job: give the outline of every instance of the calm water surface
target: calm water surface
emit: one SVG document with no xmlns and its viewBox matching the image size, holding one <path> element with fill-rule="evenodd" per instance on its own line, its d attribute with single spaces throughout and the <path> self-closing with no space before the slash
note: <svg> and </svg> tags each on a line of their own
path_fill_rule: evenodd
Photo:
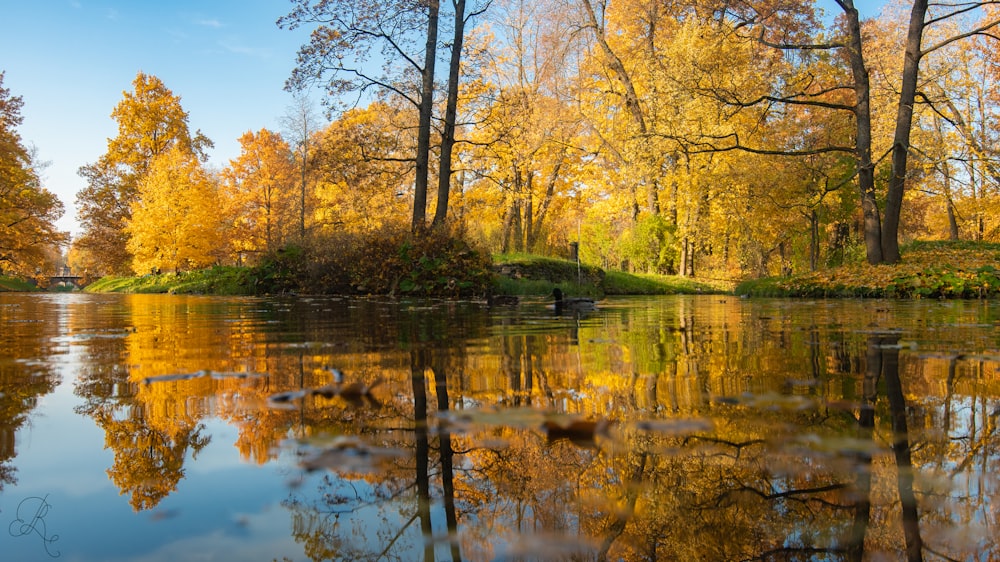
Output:
<svg viewBox="0 0 1000 562">
<path fill-rule="evenodd" d="M 997 418 L 1000 413 L 1000 302 L 793 301 L 703 297 L 613 298 L 587 316 L 557 315 L 541 301 L 495 310 L 476 303 L 69 294 L 0 294 L 0 559 L 18 561 L 329 560 L 794 560 L 999 559 Z"/>
</svg>

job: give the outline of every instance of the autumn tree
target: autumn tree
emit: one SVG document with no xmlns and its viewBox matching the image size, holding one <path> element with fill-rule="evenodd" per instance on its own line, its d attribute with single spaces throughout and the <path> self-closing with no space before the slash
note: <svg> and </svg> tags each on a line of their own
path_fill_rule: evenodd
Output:
<svg viewBox="0 0 1000 562">
<path fill-rule="evenodd" d="M 467 0 L 452 0 L 452 40 L 448 43 L 449 59 L 445 109 L 441 127 L 441 141 L 439 161 L 436 209 L 432 225 L 439 227 L 445 224 L 448 215 L 452 176 L 454 147 L 457 141 L 456 134 L 460 86 L 462 75 L 463 47 L 465 43 L 466 29 L 470 21 L 484 14 L 491 7 L 492 0 L 486 0 L 470 5 Z"/>
<path fill-rule="evenodd" d="M 596 52 L 591 55 L 602 72 L 603 83 L 610 93 L 615 108 L 627 116 L 618 124 L 622 129 L 615 152 L 625 166 L 632 166 L 635 178 L 631 183 L 633 220 L 637 220 L 642 206 L 639 185 L 647 185 L 646 210 L 653 215 L 660 213 L 659 190 L 660 175 L 648 166 L 642 167 L 655 154 L 649 133 L 650 108 L 656 97 L 652 91 L 643 91 L 640 82 L 643 73 L 648 77 L 648 68 L 643 68 L 654 53 L 658 24 L 671 16 L 669 6 L 652 3 L 646 4 L 641 2 L 613 4 L 605 0 L 578 0 L 582 10 L 581 27 L 590 31 L 590 38 L 596 46 Z M 629 54 L 637 55 L 635 49 L 646 50 L 645 56 L 634 56 L 627 58 Z M 651 87 L 653 82 L 646 79 L 646 85 Z"/>
<path fill-rule="evenodd" d="M 565 229 L 549 229 L 551 222 L 559 220 L 554 211 L 566 193 L 571 169 L 585 155 L 579 146 L 582 124 L 577 114 L 561 95 L 568 89 L 569 81 L 565 73 L 573 44 L 562 41 L 567 31 L 567 23 L 554 14 L 556 7 L 512 0 L 494 3 L 489 19 L 490 36 L 476 40 L 488 44 L 495 54 L 478 63 L 476 84 L 468 84 L 469 95 L 474 94 L 471 119 L 477 124 L 466 132 L 465 158 L 472 164 L 463 167 L 470 191 L 464 208 L 464 223 L 477 225 L 481 236 L 498 250 L 539 251 L 547 246 L 547 233 L 566 235 Z M 567 213 L 566 220 L 576 220 Z"/>
<path fill-rule="evenodd" d="M 63 205 L 55 195 L 43 187 L 39 172 L 40 163 L 33 151 L 24 145 L 17 130 L 23 119 L 20 113 L 23 103 L 22 97 L 11 95 L 11 91 L 3 86 L 4 73 L 0 71 L 0 271 L 22 274 L 34 273 L 34 269 L 46 264 L 47 249 L 66 243 L 67 235 L 58 230 L 54 222 L 63 215 Z"/>
<path fill-rule="evenodd" d="M 282 119 L 282 125 L 284 132 L 284 137 L 290 144 L 294 152 L 295 163 L 298 169 L 299 191 L 299 239 L 304 242 L 306 238 L 307 199 L 311 146 L 310 141 L 319 128 L 319 120 L 312 102 L 306 94 L 301 91 L 295 91 L 293 95 L 293 102 L 288 108 Z"/>
<path fill-rule="evenodd" d="M 316 198 L 313 220 L 319 233 L 327 235 L 337 232 L 366 233 L 386 224 L 405 222 L 405 200 L 401 195 L 412 178 L 412 171 L 408 156 L 404 154 L 410 145 L 409 140 L 397 134 L 399 125 L 393 121 L 402 117 L 400 112 L 386 104 L 376 102 L 366 108 L 348 110 L 316 135 L 313 141 L 313 157 L 312 174 L 316 183 Z"/>
<path fill-rule="evenodd" d="M 109 272 L 127 272 L 131 264 L 131 257 L 128 251 L 128 225 L 131 221 L 131 213 L 139 197 L 139 187 L 158 156 L 166 153 L 175 146 L 203 160 L 206 156 L 205 150 L 213 145 L 200 131 L 192 135 L 188 128 L 188 113 L 183 110 L 179 96 L 174 95 L 158 77 L 139 72 L 133 82 L 133 92 L 123 91 L 123 97 L 110 116 L 118 123 L 118 135 L 108 140 L 107 152 L 95 162 L 81 167 L 79 173 L 89 184 L 77 194 L 78 215 L 83 231 L 79 244 L 92 255 L 100 257 L 102 269 Z"/>
<path fill-rule="evenodd" d="M 290 14 L 278 20 L 278 26 L 294 29 L 302 25 L 316 25 L 309 43 L 300 49 L 297 66 L 286 85 L 289 89 L 301 89 L 313 83 L 324 84 L 331 104 L 345 106 L 343 96 L 353 96 L 355 104 L 372 92 L 408 102 L 418 112 L 416 142 L 413 156 L 415 170 L 411 227 L 417 232 L 425 227 L 435 118 L 435 69 L 439 44 L 446 46 L 450 55 L 444 115 L 440 118 L 442 141 L 439 155 L 438 198 L 433 225 L 444 225 L 448 213 L 451 173 L 463 44 L 468 22 L 487 10 L 489 1 L 471 8 L 465 0 L 452 0 L 451 7 L 453 39 L 441 44 L 438 37 L 442 13 L 440 0 L 391 2 L 380 0 L 361 8 L 346 0 L 327 1 L 293 0 L 295 7 Z M 370 65 L 371 59 L 376 53 L 381 56 L 381 66 Z"/>
<path fill-rule="evenodd" d="M 858 190 L 864 218 L 864 238 L 868 263 L 896 262 L 899 258 L 899 228 L 909 155 L 914 106 L 917 96 L 921 58 L 954 42 L 985 33 L 997 25 L 997 20 L 983 19 L 929 45 L 922 44 L 925 31 L 983 9 L 994 2 L 971 2 L 963 4 L 940 4 L 930 7 L 926 0 L 915 0 L 911 6 L 897 93 L 890 106 L 874 105 L 869 64 L 871 36 L 867 34 L 853 0 L 835 0 L 842 13 L 837 28 L 827 35 L 818 33 L 819 27 L 808 23 L 811 8 L 805 3 L 778 5 L 768 2 L 740 2 L 725 6 L 723 18 L 748 41 L 756 42 L 764 48 L 776 50 L 804 63 L 796 65 L 793 80 L 783 80 L 773 92 L 757 97 L 734 94 L 728 100 L 736 107 L 782 107 L 801 105 L 851 113 L 855 124 L 855 137 L 852 146 L 803 146 L 792 152 L 802 154 L 837 150 L 849 153 L 855 158 Z M 879 191 L 875 178 L 875 168 L 879 157 L 874 151 L 873 122 L 887 109 L 896 113 L 895 124 L 889 146 L 891 174 L 884 192 Z M 832 52 L 851 73 L 848 81 L 816 83 L 807 63 L 815 59 L 812 53 Z M 744 150 L 766 150 L 766 148 L 738 142 L 728 145 Z M 844 91 L 853 92 L 853 99 L 841 100 L 830 97 Z M 878 204 L 885 199 L 884 211 Z"/>
<path fill-rule="evenodd" d="M 255 256 L 272 251 L 285 244 L 293 235 L 296 216 L 296 171 L 292 151 L 281 135 L 265 128 L 257 132 L 248 132 L 240 137 L 241 153 L 222 173 L 224 195 L 223 200 L 227 211 L 225 220 L 233 253 L 242 261 L 243 256 Z"/>
<path fill-rule="evenodd" d="M 982 205 L 990 198 L 983 195 L 995 191 L 1000 182 L 1000 169 L 996 162 L 996 137 L 994 124 L 1000 108 L 990 94 L 996 87 L 998 77 L 991 69 L 996 40 L 989 33 L 944 46 L 924 56 L 914 112 L 907 180 L 920 188 L 906 192 L 904 205 L 929 202 L 938 212 L 924 220 L 925 224 L 943 226 L 934 232 L 946 232 L 950 238 L 968 237 L 982 238 L 984 218 L 992 214 Z M 876 60 L 873 74 L 882 88 L 894 93 L 900 91 L 898 69 L 901 65 L 903 48 L 897 47 L 891 61 Z M 942 39 L 959 34 L 961 29 L 973 26 L 977 23 L 966 18 L 936 24 L 923 39 L 933 45 Z M 905 7 L 897 4 L 884 12 L 877 24 L 884 28 L 901 19 Z M 900 47 L 906 38 L 897 26 L 896 33 L 880 32 L 879 37 L 894 36 Z M 902 221 L 913 230 L 914 214 L 903 208 Z M 992 17 L 988 11 L 982 14 L 980 23 Z"/>
<path fill-rule="evenodd" d="M 127 251 L 135 257 L 131 268 L 136 272 L 147 272 L 153 270 L 170 270 L 177 271 L 205 267 L 219 260 L 221 244 L 218 189 L 214 179 L 205 171 L 196 155 L 177 144 L 154 159 L 147 173 L 140 182 L 136 198 L 131 207 L 125 232 L 128 237 Z"/>
<path fill-rule="evenodd" d="M 293 11 L 278 20 L 278 25 L 291 30 L 303 25 L 315 25 L 310 41 L 300 49 L 296 68 L 285 86 L 290 89 L 301 89 L 313 83 L 320 83 L 326 88 L 327 104 L 352 106 L 340 96 L 351 95 L 357 100 L 364 98 L 370 91 L 407 100 L 419 113 L 417 144 L 414 155 L 415 172 L 412 223 L 413 229 L 422 228 L 425 222 L 430 155 L 431 124 L 434 100 L 434 66 L 436 61 L 439 5 L 439 0 L 392 2 L 379 0 L 362 8 L 346 0 L 327 1 L 293 0 Z M 368 64 L 372 57 L 381 55 L 382 65 Z"/>
</svg>

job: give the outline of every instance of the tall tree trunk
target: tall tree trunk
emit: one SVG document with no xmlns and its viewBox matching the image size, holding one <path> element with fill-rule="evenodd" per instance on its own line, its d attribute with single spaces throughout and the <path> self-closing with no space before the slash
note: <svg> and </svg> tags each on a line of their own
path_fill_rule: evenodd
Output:
<svg viewBox="0 0 1000 562">
<path fill-rule="evenodd" d="M 522 216 L 522 201 L 519 197 L 514 203 L 511 210 L 512 220 L 513 238 L 515 242 L 514 246 L 514 250 L 518 252 L 524 251 L 524 234 Z"/>
<path fill-rule="evenodd" d="M 300 169 L 301 174 L 300 187 L 300 206 L 299 210 L 300 228 L 300 243 L 304 243 L 306 236 L 305 218 L 306 212 L 307 158 L 308 141 L 304 140 L 302 144 L 302 161 Z"/>
<path fill-rule="evenodd" d="M 950 176 L 950 166 L 946 160 L 943 164 L 942 174 L 943 176 L 943 188 L 946 205 L 946 210 L 949 227 L 949 239 L 953 241 L 959 240 L 960 236 L 956 210 L 952 194 Z"/>
<path fill-rule="evenodd" d="M 876 198 L 874 179 L 874 165 L 871 158 L 872 133 L 871 128 L 870 81 L 863 54 L 859 14 L 852 0 L 842 0 L 848 26 L 850 44 L 848 50 L 853 75 L 856 98 L 855 114 L 856 128 L 856 153 L 859 189 L 864 220 L 864 236 L 867 260 L 871 265 L 883 263 L 881 218 Z"/>
<path fill-rule="evenodd" d="M 533 198 L 530 190 L 533 176 L 533 174 L 528 177 L 528 188 L 524 204 L 524 230 L 525 250 L 530 252 L 534 243 L 533 234 L 533 215 L 534 211 L 533 206 Z"/>
<path fill-rule="evenodd" d="M 536 242 L 541 235 L 547 213 L 555 194 L 555 188 L 559 177 L 560 171 L 564 163 L 564 159 L 560 158 L 555 165 L 546 182 L 546 187 L 544 196 L 539 205 L 539 209 L 532 222 L 532 229 L 529 233 L 529 250 L 533 248 Z"/>
<path fill-rule="evenodd" d="M 810 222 L 810 271 L 814 271 L 818 270 L 820 249 L 818 216 L 815 209 L 812 209 L 809 216 Z"/>
<path fill-rule="evenodd" d="M 425 49 L 425 62 L 422 71 L 422 79 L 415 164 L 414 201 L 411 228 L 415 231 L 422 230 L 425 226 L 429 169 L 431 121 L 434 103 L 434 71 L 436 56 L 438 28 L 439 0 L 427 0 L 428 14 L 427 34 Z"/>
<path fill-rule="evenodd" d="M 910 137 L 919 70 L 922 35 L 925 25 L 924 21 L 928 6 L 928 0 L 914 0 L 912 9 L 907 37 L 900 92 L 897 108 L 897 115 L 892 148 L 892 169 L 887 193 L 881 243 L 884 262 L 895 263 L 900 259 L 898 237 L 901 208 L 904 193 Z"/>
<path fill-rule="evenodd" d="M 432 226 L 437 227 L 443 226 L 446 222 L 449 202 L 453 147 L 455 142 L 455 133 L 457 114 L 457 104 L 460 74 L 461 57 L 464 39 L 466 0 L 453 0 L 454 10 L 454 31 L 449 68 L 449 77 L 447 87 L 447 98 L 445 115 L 442 134 L 439 168 L 437 203 Z"/>
</svg>

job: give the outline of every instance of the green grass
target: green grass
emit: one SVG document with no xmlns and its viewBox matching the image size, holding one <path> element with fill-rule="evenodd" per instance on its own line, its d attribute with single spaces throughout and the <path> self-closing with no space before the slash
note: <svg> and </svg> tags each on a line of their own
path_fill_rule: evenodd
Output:
<svg viewBox="0 0 1000 562">
<path fill-rule="evenodd" d="M 632 295 L 706 294 L 729 292 L 723 285 L 677 276 L 668 276 L 652 274 L 633 274 L 615 271 L 607 271 L 604 281 L 605 294 Z"/>
<path fill-rule="evenodd" d="M 908 244 L 901 249 L 902 258 L 899 263 L 872 266 L 865 263 L 855 263 L 788 277 L 776 277 L 747 281 L 736 287 L 735 292 L 742 295 L 777 297 L 870 297 L 893 298 L 994 298 L 1000 296 L 1000 244 L 968 241 L 921 241 Z"/>
<path fill-rule="evenodd" d="M 682 277 L 647 274 L 634 274 L 617 271 L 605 271 L 593 266 L 579 265 L 573 261 L 521 253 L 494 255 L 495 270 L 499 272 L 493 285 L 495 294 L 516 295 L 549 295 L 556 286 L 571 295 L 599 296 L 610 295 L 652 295 L 718 293 L 727 292 L 723 286 Z"/>
<path fill-rule="evenodd" d="M 221 266 L 203 270 L 171 274 L 147 275 L 139 277 L 120 277 L 110 276 L 102 278 L 86 287 L 86 292 L 153 293 L 236 295 L 252 294 L 247 268 Z"/>
<path fill-rule="evenodd" d="M 37 287 L 21 279 L 10 277 L 0 276 L 0 292 L 30 292 L 39 290 Z"/>
</svg>

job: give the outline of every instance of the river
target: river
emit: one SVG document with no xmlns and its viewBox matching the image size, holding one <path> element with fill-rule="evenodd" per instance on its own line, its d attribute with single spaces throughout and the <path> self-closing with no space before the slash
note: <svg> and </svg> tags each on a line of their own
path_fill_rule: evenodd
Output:
<svg viewBox="0 0 1000 562">
<path fill-rule="evenodd" d="M 614 297 L 585 314 L 558 314 L 543 299 L 495 309 L 471 302 L 344 299 L 0 293 L 0 517 L 3 560 L 144 561 L 205 560 L 741 560 L 996 559 L 1000 556 L 997 503 L 1000 399 L 1000 303 L 989 301 L 786 300 L 710 296 Z"/>
</svg>

